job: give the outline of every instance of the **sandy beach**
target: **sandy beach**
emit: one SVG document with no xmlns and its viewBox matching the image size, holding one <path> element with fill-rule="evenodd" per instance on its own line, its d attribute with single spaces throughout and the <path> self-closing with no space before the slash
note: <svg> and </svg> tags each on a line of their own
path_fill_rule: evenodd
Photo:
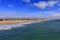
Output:
<svg viewBox="0 0 60 40">
<path fill-rule="evenodd" d="M 0 24 L 13 24 L 22 23 L 33 22 L 38 22 L 38 20 L 7 20 L 3 21 L 0 21 Z"/>
</svg>

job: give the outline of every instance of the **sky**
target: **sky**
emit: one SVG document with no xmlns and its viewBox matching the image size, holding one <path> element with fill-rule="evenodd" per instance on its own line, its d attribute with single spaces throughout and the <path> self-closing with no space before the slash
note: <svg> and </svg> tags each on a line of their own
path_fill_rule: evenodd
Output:
<svg viewBox="0 0 60 40">
<path fill-rule="evenodd" d="M 4 17 L 2 18 L 6 17 L 17 18 L 25 18 L 28 17 L 26 18 L 33 17 L 38 17 L 36 18 L 41 17 L 45 17 L 58 18 L 60 17 L 60 0 L 0 0 L 0 18 Z"/>
</svg>

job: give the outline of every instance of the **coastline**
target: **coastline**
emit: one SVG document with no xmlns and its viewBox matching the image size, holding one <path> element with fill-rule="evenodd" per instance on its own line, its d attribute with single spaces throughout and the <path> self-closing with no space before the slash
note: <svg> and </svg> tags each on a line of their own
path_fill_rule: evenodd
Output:
<svg viewBox="0 0 60 40">
<path fill-rule="evenodd" d="M 38 22 L 37 20 L 17 20 L 19 21 L 16 20 L 14 21 L 1 21 L 0 24 L 0 30 L 9 30 L 13 28 L 20 27 L 25 27 L 25 25 Z M 5 23 L 4 24 L 4 22 L 5 22 Z"/>
<path fill-rule="evenodd" d="M 5 21 L 0 21 L 0 24 L 20 24 L 30 22 L 38 22 L 40 20 L 7 20 Z"/>
<path fill-rule="evenodd" d="M 12 20 L 8 21 L 0 21 L 0 30 L 9 30 L 13 28 L 20 27 L 25 27 L 25 25 L 33 23 L 42 22 L 44 21 L 42 20 Z"/>
</svg>

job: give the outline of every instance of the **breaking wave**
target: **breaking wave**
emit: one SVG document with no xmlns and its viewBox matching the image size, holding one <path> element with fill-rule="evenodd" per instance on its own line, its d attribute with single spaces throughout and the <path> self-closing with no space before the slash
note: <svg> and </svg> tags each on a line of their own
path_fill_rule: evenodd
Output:
<svg viewBox="0 0 60 40">
<path fill-rule="evenodd" d="M 36 22 L 28 22 L 28 23 L 16 24 L 0 24 L 0 30 L 7 30 L 13 28 L 19 27 L 23 27 L 28 24 L 34 23 Z"/>
</svg>

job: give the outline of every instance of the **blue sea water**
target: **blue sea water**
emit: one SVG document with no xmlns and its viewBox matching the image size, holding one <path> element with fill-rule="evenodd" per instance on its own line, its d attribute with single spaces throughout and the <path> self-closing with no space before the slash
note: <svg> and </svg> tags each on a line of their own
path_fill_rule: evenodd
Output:
<svg viewBox="0 0 60 40">
<path fill-rule="evenodd" d="M 48 21 L 35 23 L 27 24 L 23 27 L 19 27 L 13 28 L 9 30 L 0 30 L 0 40 L 60 40 L 60 20 L 57 20 L 53 21 Z"/>
</svg>

